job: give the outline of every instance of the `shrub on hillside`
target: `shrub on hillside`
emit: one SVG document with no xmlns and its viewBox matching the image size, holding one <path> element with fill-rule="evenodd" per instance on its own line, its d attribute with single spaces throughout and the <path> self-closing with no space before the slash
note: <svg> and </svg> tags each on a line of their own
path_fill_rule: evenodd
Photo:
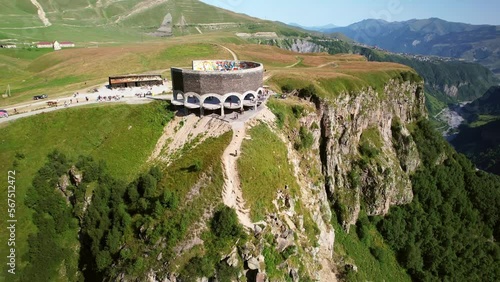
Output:
<svg viewBox="0 0 500 282">
<path fill-rule="evenodd" d="M 218 237 L 222 239 L 230 239 L 237 238 L 243 235 L 243 230 L 241 226 L 238 221 L 237 215 L 234 209 L 225 206 L 215 213 L 211 223 L 211 228 L 213 233 Z"/>
<path fill-rule="evenodd" d="M 359 146 L 359 151 L 363 157 L 364 156 L 365 156 L 371 159 L 375 157 L 380 153 L 378 149 L 371 145 L 370 143 L 366 142 L 361 142 Z"/>
<path fill-rule="evenodd" d="M 284 93 L 289 93 L 293 91 L 294 89 L 294 87 L 293 86 L 289 84 L 284 84 L 286 85 L 281 86 L 281 91 Z"/>
<path fill-rule="evenodd" d="M 299 90 L 299 97 L 304 98 L 308 98 L 312 97 L 316 95 L 316 90 L 314 86 L 310 84 L 311 85 L 306 86 L 306 87 Z"/>
<path fill-rule="evenodd" d="M 295 149 L 299 150 L 304 149 L 310 149 L 312 146 L 314 142 L 314 138 L 313 135 L 306 127 L 302 126 L 301 125 L 299 132 L 299 139 L 297 143 L 296 141 L 295 148 Z"/>
</svg>

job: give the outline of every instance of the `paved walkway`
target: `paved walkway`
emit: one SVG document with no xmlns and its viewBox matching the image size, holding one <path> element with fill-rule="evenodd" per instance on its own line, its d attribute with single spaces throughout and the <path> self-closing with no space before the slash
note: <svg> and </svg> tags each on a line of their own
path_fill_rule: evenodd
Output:
<svg viewBox="0 0 500 282">
<path fill-rule="evenodd" d="M 11 115 L 7 118 L 0 118 L 0 124 L 15 121 L 15 120 L 35 115 L 55 111 L 82 106 L 96 104 L 116 103 L 139 104 L 148 103 L 154 100 L 146 98 L 130 97 L 132 98 L 126 98 L 116 101 L 98 102 L 94 99 L 87 102 L 83 101 L 78 103 L 75 102 L 67 106 L 61 105 L 57 107 L 51 107 L 35 110 L 14 115 Z"/>
<path fill-rule="evenodd" d="M 26 117 L 32 116 L 37 114 L 81 106 L 102 103 L 110 103 L 123 102 L 131 104 L 137 104 L 150 102 L 151 99 L 136 96 L 136 94 L 141 93 L 143 94 L 149 91 L 153 93 L 160 93 L 164 91 L 170 91 L 170 86 L 168 85 L 156 86 L 149 88 L 134 87 L 126 88 L 121 90 L 115 89 L 109 89 L 104 86 L 98 87 L 98 92 L 92 93 L 79 93 L 76 97 L 73 95 L 65 97 L 59 97 L 55 99 L 44 99 L 10 106 L 5 108 L 10 114 L 8 118 L 0 118 L 0 124 Z M 96 99 L 100 96 L 102 97 L 115 96 L 120 96 L 119 100 L 112 99 L 111 101 L 100 102 Z M 49 101 L 58 101 L 58 107 L 48 107 L 47 102 Z M 20 114 L 12 114 L 15 108 Z M 169 97 L 168 94 L 162 97 Z M 67 106 L 63 106 L 66 101 Z M 147 96 L 153 98 L 154 96 Z M 87 96 L 88 102 L 86 99 Z"/>
</svg>

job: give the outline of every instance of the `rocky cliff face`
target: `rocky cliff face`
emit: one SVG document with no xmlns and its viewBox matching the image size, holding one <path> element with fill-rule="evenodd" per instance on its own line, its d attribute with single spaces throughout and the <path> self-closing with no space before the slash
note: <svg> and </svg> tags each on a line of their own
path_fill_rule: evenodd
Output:
<svg viewBox="0 0 500 282">
<path fill-rule="evenodd" d="M 327 52 L 328 50 L 323 46 L 321 46 L 306 39 L 283 38 L 279 39 L 257 39 L 255 38 L 250 40 L 255 42 L 259 44 L 262 44 L 276 46 L 280 48 L 292 51 L 299 53 L 314 53 Z"/>
<path fill-rule="evenodd" d="M 423 85 L 409 82 L 400 82 L 392 80 L 385 87 L 383 94 L 371 89 L 355 93 L 343 93 L 328 101 L 320 101 L 319 106 L 321 121 L 321 139 L 320 150 L 326 189 L 330 199 L 333 203 L 342 226 L 348 231 L 350 225 L 355 224 L 362 205 L 369 215 L 383 215 L 387 213 L 390 206 L 409 203 L 413 197 L 411 183 L 409 179 L 410 174 L 415 171 L 420 162 L 416 146 L 406 126 L 425 114 L 425 107 Z"/>
</svg>

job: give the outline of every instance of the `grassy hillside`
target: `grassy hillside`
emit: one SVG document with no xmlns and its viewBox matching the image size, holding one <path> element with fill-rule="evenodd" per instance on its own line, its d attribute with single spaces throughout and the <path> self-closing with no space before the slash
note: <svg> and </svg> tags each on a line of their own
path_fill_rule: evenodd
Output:
<svg viewBox="0 0 500 282">
<path fill-rule="evenodd" d="M 422 77 L 425 82 L 426 101 L 428 110 L 432 117 L 436 114 L 450 103 L 455 103 L 459 101 L 471 101 L 481 96 L 492 86 L 498 84 L 498 78 L 487 68 L 475 63 L 470 63 L 458 61 L 446 61 L 435 59 L 422 60 L 408 56 L 404 56 L 358 46 L 339 41 L 323 41 L 313 38 L 313 42 L 328 48 L 328 52 L 332 54 L 343 53 L 354 53 L 361 54 L 366 57 L 369 61 L 384 62 L 392 62 L 405 65 L 413 69 Z"/>
<path fill-rule="evenodd" d="M 31 221 L 32 211 L 24 205 L 24 201 L 36 171 L 46 162 L 48 153 L 56 149 L 64 153 L 70 158 L 74 160 L 80 155 L 88 155 L 93 157 L 97 160 L 106 160 L 109 171 L 114 177 L 129 181 L 135 177 L 144 167 L 147 159 L 163 129 L 163 125 L 168 119 L 167 111 L 160 102 L 136 106 L 127 105 L 80 108 L 63 110 L 55 112 L 42 114 L 29 118 L 18 120 L 6 126 L 2 126 L 2 134 L 0 138 L 0 157 L 5 161 L 0 164 L 0 172 L 6 176 L 8 170 L 16 170 L 16 217 L 19 222 L 16 239 L 18 266 L 21 270 L 29 262 L 28 258 L 24 257 L 28 246 L 27 240 L 29 235 L 37 230 Z M 1 238 L 7 238 L 7 229 L 2 226 L 0 234 Z M 5 247 L 0 253 L 3 263 L 7 255 Z M 6 218 L 6 209 L 1 209 L 0 216 Z M 6 194 L 7 187 L 2 185 L 2 193 Z M 5 275 L 6 271 L 1 274 Z"/>
<path fill-rule="evenodd" d="M 241 156 L 238 160 L 239 171 L 242 182 L 241 184 L 244 198 L 247 199 L 247 203 L 252 212 L 251 216 L 253 221 L 265 220 L 265 214 L 274 210 L 272 202 L 275 199 L 277 190 L 283 189 L 287 185 L 290 187 L 292 196 L 299 192 L 299 188 L 293 174 L 293 169 L 288 162 L 287 155 L 287 149 L 278 137 L 264 124 L 260 124 L 250 130 L 249 135 L 253 138 L 250 140 L 244 140 L 241 151 Z"/>
<path fill-rule="evenodd" d="M 76 41 L 78 45 L 88 45 L 92 40 L 101 44 L 121 42 L 128 42 L 149 41 L 158 39 L 147 34 L 158 29 L 164 18 L 169 13 L 172 18 L 171 26 L 174 35 L 198 34 L 200 32 L 211 32 L 219 30 L 234 31 L 266 31 L 289 32 L 298 30 L 279 23 L 261 20 L 212 6 L 196 0 L 149 0 L 145 1 L 133 0 L 116 1 L 108 0 L 96 1 L 78 0 L 74 1 L 58 0 L 38 0 L 48 21 L 46 26 L 38 16 L 36 7 L 28 0 L 14 1 L 0 0 L 0 40 L 23 43 L 39 40 L 54 41 Z"/>
<path fill-rule="evenodd" d="M 171 66 L 189 66 L 192 59 L 232 59 L 230 53 L 218 46 L 207 43 L 203 44 L 197 43 L 192 39 L 178 39 L 166 44 L 132 44 L 127 46 L 83 49 L 67 49 L 55 52 L 49 50 L 31 49 L 0 49 L 0 65 L 5 66 L 9 72 L 1 72 L 0 90 L 4 91 L 10 84 L 12 96 L 6 99 L 0 99 L 0 106 L 29 100 L 32 95 L 46 93 L 51 97 L 84 89 L 88 91 L 92 86 L 106 82 L 109 75 L 149 72 L 157 72 L 169 76 Z"/>
<path fill-rule="evenodd" d="M 47 93 L 51 98 L 77 91 L 83 92 L 98 84 L 104 83 L 110 75 L 147 72 L 158 72 L 169 78 L 171 66 L 189 67 L 193 59 L 231 59 L 232 55 L 218 44 L 222 44 L 235 51 L 239 58 L 245 60 L 253 60 L 264 63 L 267 72 L 265 76 L 273 76 L 270 83 L 274 85 L 276 80 L 286 77 L 300 81 L 314 82 L 318 88 L 322 89 L 324 94 L 331 90 L 358 89 L 369 86 L 380 87 L 389 79 L 399 75 L 401 70 L 410 71 L 407 67 L 392 63 L 369 63 L 363 56 L 353 55 L 303 54 L 298 58 L 296 53 L 269 46 L 250 44 L 226 33 L 216 33 L 208 35 L 194 35 L 173 38 L 164 43 L 149 43 L 81 49 L 66 49 L 58 52 L 36 49 L 0 49 L 0 62 L 9 72 L 0 74 L 0 91 L 4 91 L 10 84 L 12 96 L 8 98 L 0 98 L 0 107 L 30 100 L 33 94 Z M 299 59 L 301 63 L 291 68 Z M 336 78 L 333 84 L 331 78 Z"/>
<path fill-rule="evenodd" d="M 322 47 L 327 50 L 329 54 L 361 54 L 370 61 L 379 62 L 391 62 L 401 64 L 409 67 L 416 71 L 425 82 L 425 90 L 427 107 L 431 117 L 438 113 L 450 103 L 455 103 L 459 101 L 471 101 L 483 95 L 489 87 L 497 84 L 499 80 L 492 72 L 485 67 L 475 63 L 470 63 L 458 61 L 446 61 L 435 58 L 414 58 L 410 56 L 404 56 L 351 44 L 347 41 L 335 40 L 325 40 L 325 38 L 316 37 L 312 36 L 308 41 Z M 255 40 L 260 44 L 280 46 L 288 50 L 295 40 L 292 38 L 284 38 L 276 40 L 267 40 L 263 39 Z M 360 79 L 366 80 L 370 83 L 376 82 L 377 79 L 370 81 L 364 73 Z M 281 60 L 282 56 L 276 56 L 275 62 Z M 329 68 L 336 68 L 335 64 L 327 66 Z M 371 65 L 365 72 L 370 70 L 374 65 Z M 269 55 L 270 59 L 274 55 Z"/>
</svg>

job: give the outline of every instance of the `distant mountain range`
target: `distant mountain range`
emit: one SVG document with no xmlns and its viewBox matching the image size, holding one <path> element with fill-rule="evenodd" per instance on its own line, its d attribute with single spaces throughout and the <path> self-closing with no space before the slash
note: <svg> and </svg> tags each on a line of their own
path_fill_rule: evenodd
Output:
<svg viewBox="0 0 500 282">
<path fill-rule="evenodd" d="M 451 22 L 436 18 L 416 19 L 400 22 L 388 22 L 383 20 L 369 19 L 344 27 L 331 28 L 322 32 L 327 33 L 342 33 L 360 43 L 379 47 L 393 52 L 429 55 L 457 58 L 480 63 L 492 70 L 496 75 L 500 75 L 500 26 L 486 25 L 475 25 Z"/>
<path fill-rule="evenodd" d="M 337 25 L 331 24 L 320 26 L 305 26 L 295 23 L 289 23 L 288 25 L 301 28 L 305 30 L 321 32 L 329 32 L 329 30 L 339 27 Z"/>
</svg>

